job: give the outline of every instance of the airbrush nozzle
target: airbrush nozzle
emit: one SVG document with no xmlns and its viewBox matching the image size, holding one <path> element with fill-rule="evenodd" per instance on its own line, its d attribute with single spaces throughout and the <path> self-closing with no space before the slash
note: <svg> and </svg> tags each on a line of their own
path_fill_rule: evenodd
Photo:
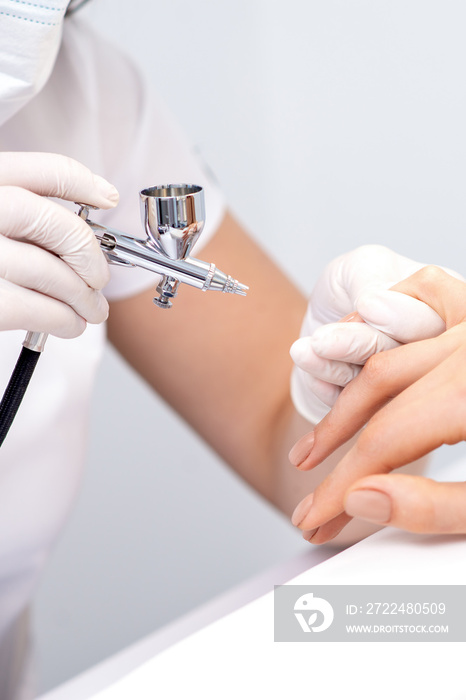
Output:
<svg viewBox="0 0 466 700">
<path fill-rule="evenodd" d="M 234 288 L 232 291 L 232 293 L 243 296 L 247 296 L 247 291 L 249 291 L 249 287 L 248 286 L 241 283 L 237 280 L 234 280 Z"/>
<path fill-rule="evenodd" d="M 211 264 L 203 287 L 202 286 L 203 291 L 210 290 L 216 290 L 221 291 L 224 293 L 228 293 L 246 296 L 246 292 L 250 288 L 243 284 L 242 284 L 237 280 L 217 269 L 215 265 Z M 191 262 L 202 263 L 201 261 L 190 259 Z"/>
</svg>

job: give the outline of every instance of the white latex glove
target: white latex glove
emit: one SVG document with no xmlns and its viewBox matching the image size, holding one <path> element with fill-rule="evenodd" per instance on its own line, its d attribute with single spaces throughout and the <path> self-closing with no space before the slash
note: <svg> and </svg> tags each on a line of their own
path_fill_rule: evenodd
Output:
<svg viewBox="0 0 466 700">
<path fill-rule="evenodd" d="M 119 195 L 114 187 L 76 161 L 61 155 L 38 153 L 0 153 L 0 330 L 21 329 L 31 331 L 44 331 L 63 338 L 77 337 L 85 330 L 86 322 L 99 323 L 105 320 L 108 314 L 108 303 L 100 291 L 109 280 L 108 264 L 90 227 L 77 214 L 46 198 L 51 196 L 75 202 L 80 202 L 106 209 L 116 206 Z"/>
<path fill-rule="evenodd" d="M 392 348 L 400 344 L 436 336 L 445 330 L 444 322 L 430 307 L 413 298 L 388 289 L 426 265 L 410 260 L 380 245 L 366 245 L 336 258 L 325 268 L 312 293 L 302 327 L 300 339 L 293 344 L 290 353 L 297 366 L 293 370 L 291 381 L 291 393 L 296 410 L 314 425 L 321 420 L 335 402 L 342 388 L 354 378 L 369 357 L 375 353 Z M 337 322 L 355 311 L 365 322 Z M 449 270 L 455 277 L 462 277 Z"/>
</svg>

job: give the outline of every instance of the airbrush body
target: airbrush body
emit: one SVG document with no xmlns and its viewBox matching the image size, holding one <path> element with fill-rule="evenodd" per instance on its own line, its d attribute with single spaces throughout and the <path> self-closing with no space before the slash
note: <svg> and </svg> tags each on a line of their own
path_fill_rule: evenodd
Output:
<svg viewBox="0 0 466 700">
<path fill-rule="evenodd" d="M 163 276 L 157 288 L 159 296 L 154 299 L 154 303 L 161 308 L 170 308 L 172 304 L 171 299 L 176 296 L 179 284 L 184 283 L 202 290 L 216 290 L 245 296 L 248 287 L 217 269 L 215 265 L 189 256 L 189 253 L 202 232 L 205 218 L 203 189 L 195 185 L 165 185 L 146 189 L 140 193 L 141 214 L 147 238 L 143 240 L 135 238 L 111 228 L 97 224 L 89 219 L 90 206 L 80 204 L 79 214 L 93 230 L 109 262 L 117 265 L 142 267 Z"/>
<path fill-rule="evenodd" d="M 97 209 L 85 204 L 77 203 L 80 208 L 78 214 L 93 230 L 109 263 L 129 267 L 141 267 L 163 276 L 157 287 L 158 296 L 154 298 L 154 303 L 160 308 L 169 309 L 172 305 L 172 300 L 176 295 L 181 282 L 205 291 L 212 290 L 244 296 L 249 288 L 218 269 L 215 265 L 189 256 L 191 250 L 202 232 L 205 221 L 204 192 L 201 186 L 187 184 L 167 184 L 148 188 L 140 191 L 141 216 L 147 239 L 136 238 L 112 228 L 95 223 L 89 218 L 90 210 Z M 46 333 L 28 332 L 22 346 L 37 352 L 42 352 L 47 337 Z"/>
</svg>

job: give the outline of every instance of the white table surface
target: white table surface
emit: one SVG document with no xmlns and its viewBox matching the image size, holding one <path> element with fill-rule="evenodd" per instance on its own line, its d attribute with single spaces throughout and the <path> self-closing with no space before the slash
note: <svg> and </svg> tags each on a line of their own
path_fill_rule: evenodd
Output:
<svg viewBox="0 0 466 700">
<path fill-rule="evenodd" d="M 337 554 L 338 549 L 310 546 L 308 552 L 283 563 L 217 597 L 177 620 L 67 682 L 41 696 L 38 700 L 86 700 L 102 690 L 117 682 L 128 674 L 165 649 L 215 621 L 234 611 L 271 590 L 274 585 L 286 582 L 300 573 Z"/>
<path fill-rule="evenodd" d="M 466 700 L 466 643 L 429 642 L 315 643 L 274 643 L 273 638 L 273 585 L 290 581 L 302 584 L 461 584 L 466 586 L 466 536 L 411 535 L 389 528 L 329 558 L 329 550 L 310 546 L 309 553 L 293 560 L 230 592 L 44 696 L 40 700 L 110 700 L 162 698 L 166 700 L 198 697 L 207 700 L 221 698 L 312 698 L 334 700 L 340 697 L 362 700 L 384 700 L 420 698 L 424 700 Z"/>
</svg>

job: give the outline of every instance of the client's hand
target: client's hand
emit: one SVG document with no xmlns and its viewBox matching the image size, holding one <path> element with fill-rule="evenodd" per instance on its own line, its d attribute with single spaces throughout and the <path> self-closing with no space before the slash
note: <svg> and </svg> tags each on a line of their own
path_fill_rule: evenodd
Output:
<svg viewBox="0 0 466 700">
<path fill-rule="evenodd" d="M 290 454 L 292 462 L 302 470 L 310 470 L 366 425 L 354 446 L 316 490 L 299 504 L 293 515 L 292 522 L 304 531 L 315 530 L 310 542 L 323 543 L 335 537 L 353 516 L 377 523 L 387 524 L 414 532 L 447 533 L 466 533 L 466 483 L 439 483 L 423 477 L 390 473 L 395 469 L 416 460 L 441 445 L 456 443 L 466 439 L 466 284 L 438 268 L 429 265 L 393 288 L 397 291 L 424 302 L 434 309 L 445 322 L 447 330 L 438 337 L 401 346 L 372 356 L 360 373 L 341 393 L 333 408 L 311 434 L 299 441 Z"/>
</svg>

